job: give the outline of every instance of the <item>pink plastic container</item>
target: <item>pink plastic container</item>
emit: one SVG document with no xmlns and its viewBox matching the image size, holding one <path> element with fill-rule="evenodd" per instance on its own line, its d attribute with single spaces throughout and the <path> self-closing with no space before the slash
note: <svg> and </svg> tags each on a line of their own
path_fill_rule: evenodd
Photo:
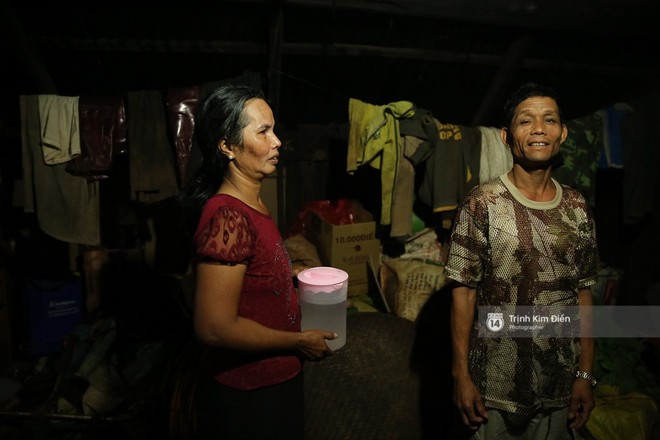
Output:
<svg viewBox="0 0 660 440">
<path fill-rule="evenodd" d="M 302 320 L 301 325 L 303 330 L 312 329 L 326 330 L 339 334 L 336 339 L 326 341 L 331 349 L 336 350 L 344 346 L 346 342 L 346 328 L 348 273 L 340 269 L 322 266 L 306 269 L 298 274 L 298 288 L 301 304 Z"/>
</svg>

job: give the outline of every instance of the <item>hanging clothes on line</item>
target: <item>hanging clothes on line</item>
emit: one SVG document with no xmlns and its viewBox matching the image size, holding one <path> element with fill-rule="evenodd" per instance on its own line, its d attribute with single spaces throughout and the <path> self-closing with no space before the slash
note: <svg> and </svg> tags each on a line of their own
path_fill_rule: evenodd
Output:
<svg viewBox="0 0 660 440">
<path fill-rule="evenodd" d="M 108 179 L 110 177 L 114 156 L 127 153 L 126 126 L 125 108 L 122 96 L 81 96 L 79 100 L 80 138 L 81 155 L 68 162 L 66 169 L 71 174 L 84 177 L 89 181 Z"/>
<path fill-rule="evenodd" d="M 194 86 L 183 88 L 171 88 L 166 91 L 166 102 L 169 118 L 169 126 L 172 139 L 174 139 L 174 144 L 176 155 L 177 174 L 180 187 L 185 183 L 190 155 L 193 143 L 196 110 L 200 101 L 200 86 Z"/>
<path fill-rule="evenodd" d="M 44 160 L 42 144 L 43 144 L 38 95 L 21 95 L 20 102 L 22 157 L 23 162 L 24 212 L 35 213 L 40 229 L 45 233 L 61 241 L 95 246 L 100 244 L 100 211 L 98 182 L 88 182 L 84 179 L 70 174 L 66 170 L 66 163 L 49 165 Z"/>
<path fill-rule="evenodd" d="M 418 199 L 432 209 L 433 213 L 442 217 L 443 229 L 449 229 L 455 212 L 468 190 L 479 183 L 481 152 L 481 132 L 478 127 L 469 127 L 460 125 L 440 123 L 428 110 L 418 110 L 415 117 L 401 124 L 402 135 L 420 138 L 414 151 L 407 151 L 406 155 L 412 163 L 416 170 L 418 185 L 416 193 Z M 411 142 L 405 145 L 416 145 Z"/>
<path fill-rule="evenodd" d="M 413 103 L 408 101 L 399 101 L 384 105 L 373 105 L 354 98 L 350 98 L 348 111 L 350 124 L 349 131 L 347 161 L 347 172 L 352 175 L 362 166 L 370 166 L 381 171 L 381 202 L 380 225 L 391 225 L 395 232 L 390 235 L 398 234 L 398 230 L 392 222 L 392 209 L 395 193 L 395 184 L 398 175 L 401 171 L 402 147 L 399 130 L 399 120 L 411 117 L 415 114 L 415 107 Z"/>
</svg>

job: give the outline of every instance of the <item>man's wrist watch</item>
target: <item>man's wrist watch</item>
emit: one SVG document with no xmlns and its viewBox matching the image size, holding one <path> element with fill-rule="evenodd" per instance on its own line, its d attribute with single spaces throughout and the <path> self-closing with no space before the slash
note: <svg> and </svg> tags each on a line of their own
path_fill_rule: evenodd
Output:
<svg viewBox="0 0 660 440">
<path fill-rule="evenodd" d="M 592 387 L 596 387 L 597 383 L 597 381 L 593 375 L 589 373 L 583 371 L 577 370 L 576 373 L 575 377 L 584 379 L 590 382 L 592 386 Z"/>
</svg>

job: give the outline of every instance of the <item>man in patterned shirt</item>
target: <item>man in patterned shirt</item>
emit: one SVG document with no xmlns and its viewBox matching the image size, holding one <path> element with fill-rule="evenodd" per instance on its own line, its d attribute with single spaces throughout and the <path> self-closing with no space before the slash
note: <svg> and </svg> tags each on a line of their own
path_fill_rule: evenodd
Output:
<svg viewBox="0 0 660 440">
<path fill-rule="evenodd" d="M 479 309 L 487 307 L 528 306 L 532 307 L 557 306 L 579 309 L 580 315 L 592 305 L 591 287 L 597 280 L 598 256 L 593 215 L 583 195 L 574 189 L 559 183 L 551 177 L 553 163 L 567 135 L 555 90 L 528 82 L 514 92 L 505 105 L 505 127 L 501 131 L 501 138 L 511 149 L 514 160 L 513 168 L 502 176 L 481 184 L 468 193 L 458 213 L 451 237 L 446 273 L 452 281 L 452 373 L 454 381 L 454 401 L 464 424 L 471 429 L 471 439 L 570 439 L 587 421 L 594 406 L 592 369 L 594 353 L 593 339 L 584 333 L 567 337 L 512 336 L 486 337 L 479 330 Z"/>
</svg>

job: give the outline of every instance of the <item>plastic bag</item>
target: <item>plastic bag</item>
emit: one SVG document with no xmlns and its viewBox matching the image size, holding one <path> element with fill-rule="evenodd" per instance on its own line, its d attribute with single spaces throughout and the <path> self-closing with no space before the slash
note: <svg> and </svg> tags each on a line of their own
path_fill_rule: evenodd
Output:
<svg viewBox="0 0 660 440">
<path fill-rule="evenodd" d="M 305 235 L 310 214 L 315 214 L 329 223 L 335 225 L 340 225 L 358 223 L 373 220 L 373 215 L 364 209 L 360 202 L 350 199 L 339 199 L 335 200 L 320 200 L 308 202 L 298 214 L 294 223 L 286 235 L 289 237 L 298 234 Z"/>
</svg>

